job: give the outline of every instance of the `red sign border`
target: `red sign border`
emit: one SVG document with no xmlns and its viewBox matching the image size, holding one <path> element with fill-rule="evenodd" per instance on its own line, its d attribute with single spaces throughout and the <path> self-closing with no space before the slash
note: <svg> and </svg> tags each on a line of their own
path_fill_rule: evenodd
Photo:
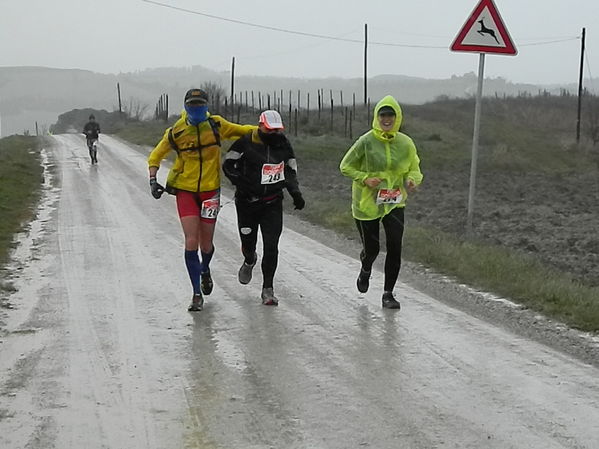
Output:
<svg viewBox="0 0 599 449">
<path fill-rule="evenodd" d="M 472 13 L 454 40 L 450 48 L 453 51 L 494 53 L 512 55 L 517 55 L 517 50 L 495 5 L 493 0 L 481 0 Z M 501 36 L 506 46 L 504 47 L 499 47 L 480 45 L 467 45 L 462 43 L 468 33 L 471 29 L 474 23 L 485 7 L 487 7 L 497 27 L 497 30 Z"/>
</svg>

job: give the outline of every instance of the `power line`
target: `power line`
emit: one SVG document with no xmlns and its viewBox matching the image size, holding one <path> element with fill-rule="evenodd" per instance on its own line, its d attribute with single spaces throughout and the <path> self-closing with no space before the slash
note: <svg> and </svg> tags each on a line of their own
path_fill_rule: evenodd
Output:
<svg viewBox="0 0 599 449">
<path fill-rule="evenodd" d="M 141 0 L 143 2 L 182 12 L 207 17 L 213 19 L 237 24 L 267 30 L 313 38 L 332 40 L 336 41 L 362 44 L 365 42 L 360 39 L 353 39 L 327 35 L 299 31 L 265 25 L 234 19 L 224 17 L 192 10 L 171 5 L 152 0 Z M 369 41 L 370 45 L 395 47 L 410 48 L 439 49 L 448 49 L 447 45 L 439 46 L 427 45 Z M 535 46 L 553 44 L 580 39 L 580 37 L 569 37 L 562 39 L 521 44 L 518 46 Z M 439 38 L 441 36 L 428 36 Z M 424 37 L 426 35 L 419 35 Z"/>
<path fill-rule="evenodd" d="M 214 15 L 178 7 L 151 0 L 141 0 L 141 1 L 163 7 L 179 11 L 223 21 L 273 31 L 315 38 L 332 40 L 344 42 L 363 44 L 364 41 L 359 39 L 352 39 L 305 32 L 258 24 Z M 368 42 L 373 45 L 401 47 L 420 48 L 447 49 L 447 46 L 433 46 L 410 44 L 406 44 L 382 42 Z"/>
<path fill-rule="evenodd" d="M 590 63 L 590 56 L 588 55 L 588 51 L 585 47 L 585 54 L 586 66 L 589 78 L 589 83 L 590 81 L 592 91 L 595 92 L 594 80 L 591 72 Z"/>
<path fill-rule="evenodd" d="M 548 41 L 536 42 L 525 44 L 521 44 L 517 45 L 520 47 L 529 46 L 537 46 L 550 44 L 557 43 L 565 42 L 569 41 L 578 40 L 581 38 L 579 37 L 572 37 L 568 38 L 564 38 L 564 39 Z"/>
</svg>

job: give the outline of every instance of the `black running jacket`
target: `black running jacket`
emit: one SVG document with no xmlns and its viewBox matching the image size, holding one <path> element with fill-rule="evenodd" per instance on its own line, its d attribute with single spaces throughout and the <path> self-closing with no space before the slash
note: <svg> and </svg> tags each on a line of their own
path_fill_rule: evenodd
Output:
<svg viewBox="0 0 599 449">
<path fill-rule="evenodd" d="M 253 201 L 268 200 L 278 196 L 282 198 L 282 191 L 285 187 L 291 195 L 300 191 L 297 179 L 297 162 L 291 144 L 283 134 L 279 134 L 279 140 L 272 144 L 264 144 L 256 130 L 251 133 L 247 134 L 233 143 L 226 155 L 223 167 L 224 174 L 236 187 L 235 198 Z"/>
</svg>

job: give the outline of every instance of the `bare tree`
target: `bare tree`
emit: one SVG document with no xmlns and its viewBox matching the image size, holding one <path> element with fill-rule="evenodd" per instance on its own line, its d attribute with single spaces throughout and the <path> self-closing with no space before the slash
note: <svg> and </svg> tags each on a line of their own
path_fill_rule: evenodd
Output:
<svg viewBox="0 0 599 449">
<path fill-rule="evenodd" d="M 204 81 L 199 87 L 204 90 L 208 93 L 209 97 L 209 104 L 214 108 L 218 109 L 222 100 L 226 99 L 226 90 L 220 85 L 214 82 L 208 81 Z"/>
<path fill-rule="evenodd" d="M 140 121 L 145 117 L 149 108 L 149 105 L 141 102 L 138 98 L 132 97 L 129 100 L 128 104 L 124 104 L 123 111 L 126 115 L 128 117 L 132 119 Z"/>
</svg>

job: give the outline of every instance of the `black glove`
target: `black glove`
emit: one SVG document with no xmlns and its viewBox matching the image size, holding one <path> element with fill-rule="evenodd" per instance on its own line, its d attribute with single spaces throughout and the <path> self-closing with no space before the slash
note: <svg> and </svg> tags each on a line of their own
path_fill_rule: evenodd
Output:
<svg viewBox="0 0 599 449">
<path fill-rule="evenodd" d="M 150 183 L 152 196 L 156 199 L 159 199 L 165 191 L 164 187 L 157 182 L 156 178 L 150 178 Z"/>
<path fill-rule="evenodd" d="M 293 199 L 294 208 L 297 210 L 302 210 L 305 206 L 305 201 L 302 196 L 301 192 L 297 191 L 296 192 L 292 192 L 291 195 Z"/>
</svg>

